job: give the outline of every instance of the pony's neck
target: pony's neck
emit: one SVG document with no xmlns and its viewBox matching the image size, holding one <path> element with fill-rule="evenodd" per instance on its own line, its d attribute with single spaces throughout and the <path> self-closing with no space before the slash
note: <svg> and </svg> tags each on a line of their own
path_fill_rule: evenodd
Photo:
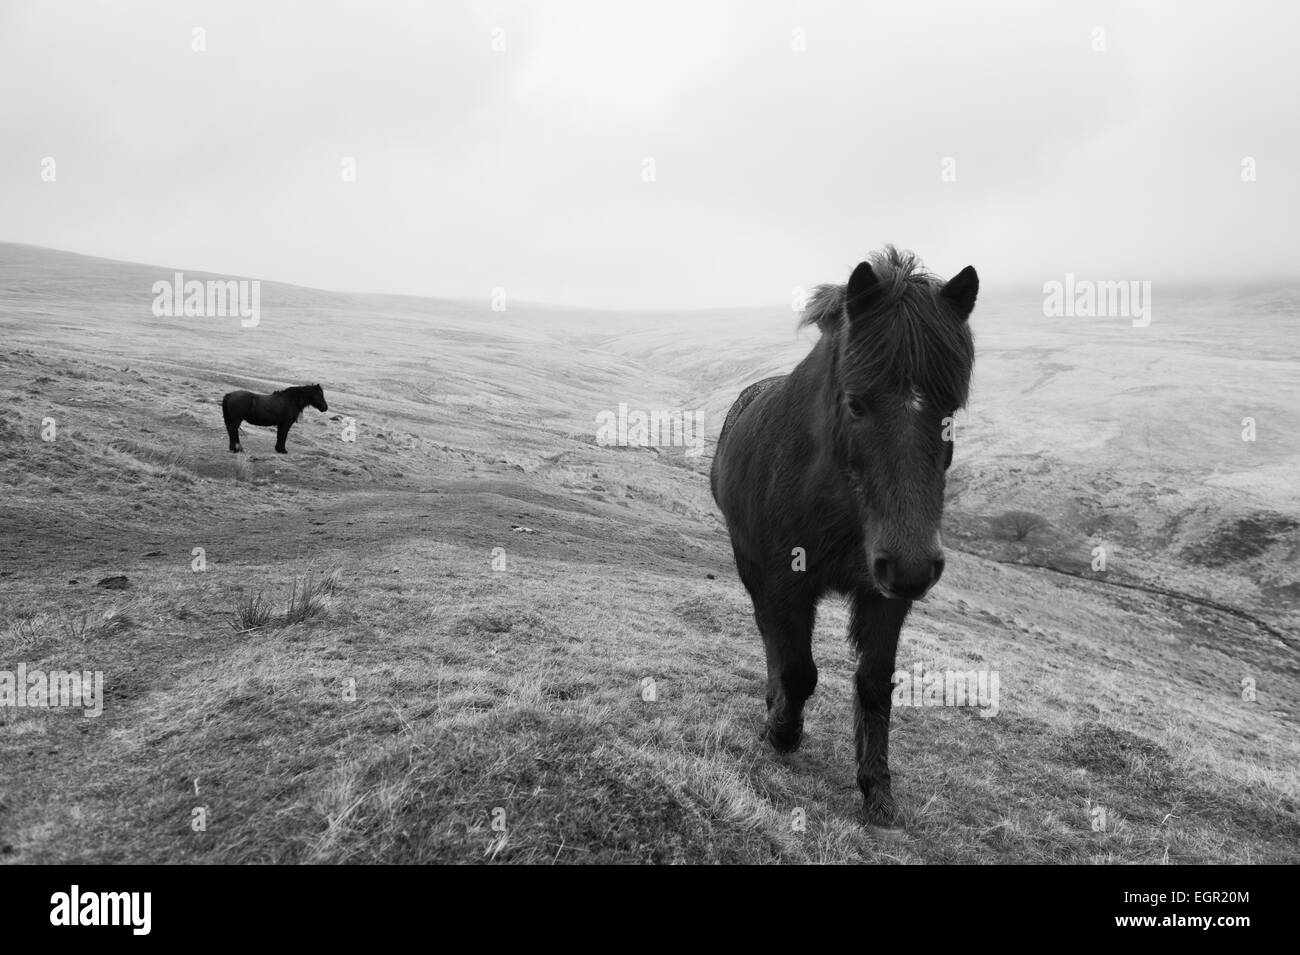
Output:
<svg viewBox="0 0 1300 955">
<path fill-rule="evenodd" d="M 841 357 L 833 333 L 823 332 L 809 353 L 792 371 L 789 377 L 791 381 L 800 383 L 799 392 L 809 404 L 808 412 L 832 411 L 838 389 L 838 374 Z"/>
<path fill-rule="evenodd" d="M 794 418 L 811 437 L 819 452 L 832 441 L 831 426 L 834 418 L 839 387 L 837 343 L 832 333 L 823 332 L 818 341 L 803 360 L 791 371 L 786 383 L 797 411 Z"/>
<path fill-rule="evenodd" d="M 840 441 L 841 437 L 837 429 L 837 404 L 841 387 L 840 378 L 842 355 L 840 338 L 834 330 L 826 330 L 803 361 L 789 375 L 790 385 L 802 406 L 796 412 L 797 419 L 808 436 L 812 452 L 808 465 L 814 472 L 827 474 L 838 473 L 842 466 Z"/>
</svg>

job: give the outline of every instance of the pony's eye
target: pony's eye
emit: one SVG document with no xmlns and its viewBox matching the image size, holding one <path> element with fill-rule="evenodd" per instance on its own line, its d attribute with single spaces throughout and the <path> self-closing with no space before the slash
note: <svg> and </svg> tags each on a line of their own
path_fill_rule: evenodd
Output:
<svg viewBox="0 0 1300 955">
<path fill-rule="evenodd" d="M 850 394 L 846 396 L 847 405 L 850 412 L 854 417 L 859 418 L 863 417 L 867 412 L 867 403 L 863 397 L 858 395 Z"/>
</svg>

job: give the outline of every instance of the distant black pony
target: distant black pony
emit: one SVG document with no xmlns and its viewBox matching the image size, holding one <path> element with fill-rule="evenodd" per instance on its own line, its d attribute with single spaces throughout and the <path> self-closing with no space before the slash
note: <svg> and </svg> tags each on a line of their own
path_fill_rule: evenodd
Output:
<svg viewBox="0 0 1300 955">
<path fill-rule="evenodd" d="M 242 420 L 257 426 L 277 426 L 276 453 L 287 453 L 285 442 L 291 426 L 300 416 L 306 406 L 310 405 L 323 413 L 328 409 L 321 385 L 314 384 L 286 388 L 267 395 L 240 390 L 229 393 L 223 397 L 222 410 L 229 437 L 229 450 L 234 453 L 243 450 L 238 437 Z"/>
<path fill-rule="evenodd" d="M 858 658 L 855 686 L 856 779 L 863 794 L 866 822 L 895 836 L 902 831 L 887 767 L 892 678 L 900 629 L 911 607 L 939 578 L 944 566 L 940 535 L 946 472 L 953 455 L 951 416 L 965 403 L 975 355 L 968 319 L 975 305 L 979 278 L 969 265 L 946 284 L 921 270 L 912 255 L 888 247 L 854 269 L 847 285 L 819 286 L 800 323 L 819 327 L 820 339 L 806 358 L 787 376 L 769 378 L 747 387 L 730 409 L 718 440 L 710 478 L 714 497 L 727 522 L 739 576 L 752 599 L 767 658 L 767 720 L 764 735 L 779 752 L 793 751 L 801 742 L 804 706 L 818 679 L 810 645 L 817 603 L 827 591 L 849 596 L 852 604 L 850 638 Z"/>
</svg>

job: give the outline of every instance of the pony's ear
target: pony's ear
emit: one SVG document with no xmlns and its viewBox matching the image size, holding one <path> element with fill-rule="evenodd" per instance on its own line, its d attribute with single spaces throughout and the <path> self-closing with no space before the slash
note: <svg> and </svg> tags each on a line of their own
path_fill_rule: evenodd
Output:
<svg viewBox="0 0 1300 955">
<path fill-rule="evenodd" d="M 957 310 L 963 320 L 968 318 L 974 307 L 978 291 L 979 282 L 977 273 L 973 267 L 969 265 L 945 284 L 941 292 L 942 296 L 949 300 Z"/>
<path fill-rule="evenodd" d="M 846 291 L 845 307 L 850 320 L 858 319 L 866 310 L 870 299 L 878 284 L 878 279 L 869 263 L 864 261 L 856 267 L 849 280 Z"/>
</svg>

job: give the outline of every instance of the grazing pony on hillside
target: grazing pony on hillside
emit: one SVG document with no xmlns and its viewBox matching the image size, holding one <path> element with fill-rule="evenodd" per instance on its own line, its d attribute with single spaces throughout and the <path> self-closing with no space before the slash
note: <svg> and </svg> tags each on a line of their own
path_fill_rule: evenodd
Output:
<svg viewBox="0 0 1300 955">
<path fill-rule="evenodd" d="M 276 453 L 287 453 L 285 442 L 291 425 L 299 419 L 305 407 L 311 405 L 324 414 L 328 409 L 321 385 L 314 384 L 286 388 L 267 395 L 240 390 L 228 393 L 222 399 L 222 410 L 229 437 L 229 450 L 236 453 L 242 450 L 239 438 L 239 430 L 242 420 L 257 426 L 276 426 L 277 430 Z"/>
<path fill-rule="evenodd" d="M 852 604 L 850 639 L 858 658 L 855 680 L 856 772 L 868 825 L 894 836 L 903 831 L 891 789 L 888 755 L 892 678 L 900 630 L 911 606 L 937 582 L 945 566 L 940 534 L 946 471 L 953 458 L 952 416 L 966 401 L 975 353 L 968 321 L 978 293 L 978 276 L 969 266 L 945 283 L 923 271 L 913 256 L 889 247 L 856 267 L 846 285 L 823 285 L 815 293 L 800 323 L 820 329 L 819 342 L 789 375 L 765 379 L 747 387 L 731 407 L 720 434 L 711 471 L 711 489 L 728 527 L 739 576 L 750 595 L 767 656 L 766 721 L 764 735 L 778 752 L 793 751 L 801 741 L 804 705 L 818 681 L 810 644 L 817 603 L 828 591 L 848 596 Z"/>
</svg>

